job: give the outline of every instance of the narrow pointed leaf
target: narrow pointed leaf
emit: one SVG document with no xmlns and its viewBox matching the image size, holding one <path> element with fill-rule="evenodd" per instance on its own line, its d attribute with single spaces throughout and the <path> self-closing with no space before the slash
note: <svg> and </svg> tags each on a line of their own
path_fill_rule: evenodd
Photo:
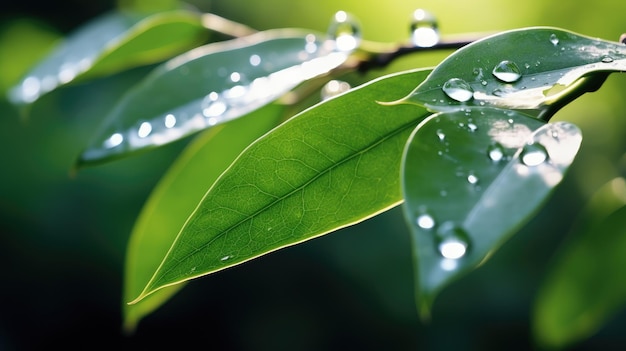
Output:
<svg viewBox="0 0 626 351">
<path fill-rule="evenodd" d="M 139 295 L 162 260 L 188 216 L 194 209 L 204 194 L 223 171 L 227 168 L 243 149 L 278 123 L 281 118 L 283 107 L 276 105 L 269 105 L 239 120 L 219 126 L 201 135 L 189 145 L 164 176 L 153 191 L 138 218 L 130 237 L 127 252 L 123 301 L 128 301 Z M 182 284 L 163 289 L 134 305 L 124 304 L 124 329 L 131 333 L 141 319 L 159 307 L 181 288 Z"/>
<path fill-rule="evenodd" d="M 538 293 L 534 308 L 533 325 L 535 338 L 542 347 L 553 349 L 563 349 L 593 335 L 621 309 L 626 305 L 626 282 L 622 268 L 626 265 L 626 183 L 623 178 L 616 178 L 599 190 L 583 213 L 565 245 L 560 250 L 546 276 L 544 284 Z"/>
<path fill-rule="evenodd" d="M 423 316 L 427 315 L 437 292 L 462 274 L 476 267 L 534 214 L 561 179 L 577 152 L 581 139 L 579 128 L 564 122 L 541 126 L 543 122 L 519 113 L 491 108 L 474 108 L 471 112 L 463 111 L 437 114 L 422 122 L 412 135 L 404 154 L 403 171 L 404 212 L 413 235 L 419 305 Z"/>
<path fill-rule="evenodd" d="M 79 158 L 78 165 L 105 161 L 175 141 L 188 135 L 244 115 L 269 103 L 308 79 L 321 75 L 340 65 L 347 57 L 347 53 L 328 50 L 321 36 L 302 30 L 272 30 L 229 41 L 211 44 L 198 48 L 169 61 L 159 67 L 130 91 L 112 110 L 100 131 Z"/>
<path fill-rule="evenodd" d="M 24 77 L 16 86 L 9 91 L 9 99 L 14 103 L 19 105 L 32 103 L 45 94 L 59 87 L 75 81 L 111 74 L 128 68 L 160 61 L 196 46 L 207 38 L 207 30 L 202 26 L 201 14 L 188 11 L 178 10 L 149 15 L 125 12 L 112 12 L 101 16 L 82 26 L 64 40 L 43 60 L 29 72 Z"/>
<path fill-rule="evenodd" d="M 524 111 L 534 116 L 539 116 L 547 110 L 551 112 L 550 106 L 562 106 L 564 100 L 570 100 L 589 90 L 595 90 L 606 76 L 605 72 L 626 71 L 626 46 L 620 43 L 591 38 L 557 28 L 545 27 L 532 27 L 504 32 L 479 40 L 456 51 L 444 60 L 433 72 L 431 76 L 410 94 L 398 102 L 415 103 L 439 111 L 456 109 L 460 106 L 491 106 Z M 578 80 L 582 77 L 593 73 L 593 78 Z"/>
<path fill-rule="evenodd" d="M 220 177 L 205 196 L 176 239 L 164 260 L 136 302 L 157 290 L 233 266 L 284 247 L 302 242 L 359 222 L 399 204 L 403 200 L 400 193 L 399 174 L 402 149 L 412 130 L 429 113 L 424 109 L 412 105 L 382 106 L 375 101 L 380 98 L 391 99 L 401 96 L 426 77 L 429 71 L 423 70 L 399 74 L 374 81 L 317 105 L 294 117 L 250 145 Z"/>
</svg>

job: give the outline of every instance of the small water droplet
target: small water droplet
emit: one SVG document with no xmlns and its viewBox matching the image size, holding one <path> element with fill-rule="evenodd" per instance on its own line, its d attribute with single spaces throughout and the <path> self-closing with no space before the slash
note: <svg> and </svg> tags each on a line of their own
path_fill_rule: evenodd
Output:
<svg viewBox="0 0 626 351">
<path fill-rule="evenodd" d="M 487 155 L 492 161 L 497 162 L 503 160 L 505 154 L 504 151 L 505 151 L 503 146 L 500 143 L 496 142 L 490 145 L 487 150 Z"/>
<path fill-rule="evenodd" d="M 465 256 L 468 250 L 470 242 L 469 237 L 465 230 L 452 222 L 449 221 L 442 224 L 437 231 L 436 235 L 437 247 L 438 252 L 445 258 L 454 260 L 459 259 Z"/>
<path fill-rule="evenodd" d="M 232 258 L 232 255 L 227 255 L 223 257 L 219 260 L 222 261 L 226 261 Z"/>
<path fill-rule="evenodd" d="M 435 227 L 436 223 L 436 222 L 432 215 L 424 211 L 420 211 L 420 212 L 416 218 L 416 223 L 420 228 L 425 229 L 431 229 Z"/>
<path fill-rule="evenodd" d="M 418 9 L 413 12 L 410 28 L 411 32 L 411 39 L 413 44 L 418 47 L 431 47 L 435 45 L 439 42 L 439 34 L 437 21 L 434 15 L 429 12 L 422 9 Z"/>
<path fill-rule="evenodd" d="M 603 56 L 601 60 L 604 63 L 611 63 L 615 60 L 612 57 L 608 56 Z"/>
<path fill-rule="evenodd" d="M 261 59 L 259 55 L 255 54 L 254 54 L 250 56 L 249 61 L 252 66 L 259 66 L 261 62 Z"/>
<path fill-rule="evenodd" d="M 360 25 L 356 19 L 351 15 L 344 11 L 339 11 L 335 13 L 328 30 L 328 35 L 330 39 L 334 40 L 336 50 L 344 52 L 348 52 L 354 50 L 360 45 L 361 35 Z"/>
<path fill-rule="evenodd" d="M 443 85 L 442 89 L 446 94 L 446 95 L 455 100 L 461 102 L 465 102 L 470 100 L 473 96 L 473 90 L 469 84 L 465 81 L 459 78 L 451 78 Z"/>
<path fill-rule="evenodd" d="M 221 97 L 218 93 L 212 92 L 206 96 L 202 103 L 202 112 L 204 116 L 208 118 L 212 118 L 217 117 L 223 114 L 227 109 L 227 105 L 225 101 Z"/>
<path fill-rule="evenodd" d="M 118 146 L 121 145 L 124 140 L 124 136 L 120 133 L 114 133 L 108 138 L 104 141 L 104 147 L 107 148 L 113 148 Z"/>
<path fill-rule="evenodd" d="M 559 44 L 559 40 L 557 36 L 555 34 L 551 34 L 550 37 L 550 42 L 555 46 L 557 46 Z"/>
<path fill-rule="evenodd" d="M 509 83 L 515 82 L 519 80 L 522 75 L 520 70 L 518 66 L 512 61 L 504 60 L 494 67 L 492 72 L 494 76 L 502 81 Z"/>
<path fill-rule="evenodd" d="M 475 132 L 478 128 L 476 124 L 472 123 L 468 123 L 467 126 L 469 131 L 471 132 Z"/>
<path fill-rule="evenodd" d="M 470 184 L 475 185 L 479 182 L 479 178 L 475 175 L 475 173 L 471 171 L 471 173 L 470 171 L 467 177 L 467 180 Z"/>
<path fill-rule="evenodd" d="M 321 90 L 321 99 L 326 100 L 330 98 L 338 95 L 347 91 L 351 88 L 350 84 L 346 82 L 338 80 L 332 80 L 327 82 Z"/>
<path fill-rule="evenodd" d="M 139 138 L 144 138 L 148 136 L 149 136 L 152 131 L 152 126 L 150 122 L 145 121 L 141 123 L 137 131 L 137 134 Z"/>
<path fill-rule="evenodd" d="M 525 145 L 520 155 L 521 162 L 525 165 L 531 167 L 540 165 L 548 159 L 548 153 L 544 146 L 538 143 L 531 143 Z"/>
<path fill-rule="evenodd" d="M 172 128 L 176 125 L 177 121 L 176 117 L 172 114 L 169 114 L 165 116 L 164 124 L 166 128 Z"/>
<path fill-rule="evenodd" d="M 440 129 L 439 128 L 436 132 L 436 134 L 438 138 L 440 141 L 444 141 L 445 139 L 445 133 Z"/>
</svg>

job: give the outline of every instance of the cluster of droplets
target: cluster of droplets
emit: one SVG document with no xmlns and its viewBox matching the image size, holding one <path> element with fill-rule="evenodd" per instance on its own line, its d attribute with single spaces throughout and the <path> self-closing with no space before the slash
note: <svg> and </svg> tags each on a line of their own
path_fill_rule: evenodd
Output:
<svg viewBox="0 0 626 351">
<path fill-rule="evenodd" d="M 466 102 L 472 100 L 475 96 L 475 92 L 470 83 L 460 78 L 451 78 L 445 82 L 442 87 L 443 92 L 450 98 L 459 102 Z M 510 84 L 519 81 L 522 76 L 522 72 L 515 62 L 508 60 L 503 60 L 493 67 L 491 74 L 501 82 Z M 474 68 L 473 74 L 481 86 L 485 86 L 488 84 L 484 76 L 482 68 Z"/>
</svg>

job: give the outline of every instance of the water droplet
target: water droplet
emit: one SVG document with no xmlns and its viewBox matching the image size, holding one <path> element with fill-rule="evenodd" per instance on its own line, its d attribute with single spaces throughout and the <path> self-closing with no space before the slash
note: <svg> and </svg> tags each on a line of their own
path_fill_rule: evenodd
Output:
<svg viewBox="0 0 626 351">
<path fill-rule="evenodd" d="M 424 211 L 420 211 L 420 212 L 416 218 L 416 223 L 420 228 L 425 229 L 431 229 L 435 227 L 436 223 L 435 219 L 428 213 Z"/>
<path fill-rule="evenodd" d="M 550 42 L 555 46 L 557 46 L 559 44 L 559 40 L 557 36 L 555 34 L 551 34 L 550 37 Z"/>
<path fill-rule="evenodd" d="M 226 261 L 232 258 L 232 255 L 227 255 L 223 257 L 219 260 L 222 261 Z"/>
<path fill-rule="evenodd" d="M 452 78 L 443 84 L 442 90 L 451 98 L 457 101 L 461 102 L 465 102 L 470 100 L 473 96 L 473 90 L 469 84 L 465 81 L 459 78 Z"/>
<path fill-rule="evenodd" d="M 113 148 L 118 146 L 121 145 L 124 140 L 124 136 L 120 133 L 115 133 L 105 140 L 104 145 L 105 148 Z"/>
<path fill-rule="evenodd" d="M 261 59 L 259 55 L 255 54 L 254 54 L 250 56 L 249 61 L 252 66 L 259 66 L 261 62 Z"/>
<path fill-rule="evenodd" d="M 338 95 L 347 91 L 351 88 L 350 84 L 346 82 L 338 80 L 332 80 L 327 82 L 321 90 L 321 100 L 325 100 Z"/>
<path fill-rule="evenodd" d="M 439 128 L 436 132 L 436 134 L 438 138 L 440 141 L 444 141 L 445 139 L 445 133 L 440 129 Z"/>
<path fill-rule="evenodd" d="M 219 116 L 223 114 L 227 109 L 227 105 L 225 101 L 221 98 L 219 94 L 215 92 L 212 92 L 206 96 L 202 103 L 202 112 L 205 117 L 210 118 Z"/>
<path fill-rule="evenodd" d="M 413 44 L 418 47 L 431 47 L 435 45 L 439 42 L 439 34 L 437 21 L 434 15 L 429 12 L 422 9 L 418 9 L 413 12 L 410 28 L 411 32 L 411 39 Z"/>
<path fill-rule="evenodd" d="M 487 155 L 492 161 L 497 162 L 501 161 L 504 157 L 505 153 L 504 152 L 504 147 L 500 144 L 501 143 L 495 142 L 488 147 L 487 151 Z"/>
<path fill-rule="evenodd" d="M 146 121 L 141 123 L 138 129 L 137 134 L 139 138 L 144 138 L 148 136 L 149 136 L 152 131 L 152 126 L 150 122 L 149 122 Z"/>
<path fill-rule="evenodd" d="M 442 224 L 436 232 L 437 249 L 442 256 L 447 259 L 453 259 L 453 260 L 462 258 L 467 252 L 470 241 L 468 235 L 465 230 L 452 222 L 449 221 Z"/>
<path fill-rule="evenodd" d="M 353 16 L 343 11 L 339 11 L 335 13 L 328 30 L 328 36 L 335 41 L 335 49 L 343 52 L 355 50 L 359 45 L 361 40 L 361 32 L 359 23 Z"/>
<path fill-rule="evenodd" d="M 478 183 L 479 182 L 479 178 L 476 176 L 474 172 L 469 172 L 468 177 L 467 175 L 467 180 L 470 184 L 474 185 Z"/>
<path fill-rule="evenodd" d="M 164 123 L 166 128 L 173 128 L 176 124 L 177 120 L 176 118 L 173 114 L 169 114 L 165 116 L 165 118 Z"/>
<path fill-rule="evenodd" d="M 509 83 L 515 82 L 519 80 L 522 75 L 520 70 L 518 66 L 512 61 L 504 60 L 494 67 L 492 72 L 495 77 L 502 81 Z"/>
<path fill-rule="evenodd" d="M 531 143 L 525 145 L 521 152 L 520 157 L 522 163 L 527 166 L 537 166 L 544 162 L 548 159 L 548 153 L 544 146 L 538 143 Z"/>
<path fill-rule="evenodd" d="M 476 124 L 472 123 L 468 123 L 467 126 L 469 131 L 471 132 L 475 132 L 478 128 Z"/>
<path fill-rule="evenodd" d="M 612 57 L 608 56 L 603 56 L 601 60 L 604 63 L 612 63 L 614 61 Z"/>
</svg>

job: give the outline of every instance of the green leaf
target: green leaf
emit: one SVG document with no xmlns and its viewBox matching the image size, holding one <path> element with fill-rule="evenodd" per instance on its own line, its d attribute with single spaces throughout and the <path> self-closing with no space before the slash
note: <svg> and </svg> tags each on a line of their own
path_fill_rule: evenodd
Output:
<svg viewBox="0 0 626 351">
<path fill-rule="evenodd" d="M 424 109 L 409 105 L 387 107 L 376 103 L 377 99 L 392 99 L 401 96 L 426 77 L 429 71 L 422 70 L 399 74 L 377 80 L 326 101 L 299 114 L 250 145 L 220 177 L 207 193 L 176 239 L 167 255 L 142 293 L 132 303 L 136 302 L 160 289 L 236 265 L 284 247 L 297 244 L 359 222 L 399 204 L 402 200 L 399 181 L 400 161 L 403 147 L 412 130 L 429 113 Z"/>
<path fill-rule="evenodd" d="M 626 181 L 622 178 L 616 178 L 601 188 L 594 196 L 582 214 L 564 246 L 559 250 L 538 294 L 534 305 L 533 328 L 535 338 L 540 345 L 547 348 L 564 348 L 593 335 L 622 308 L 626 305 L 626 282 L 622 268 L 626 266 L 626 189 Z"/>
<path fill-rule="evenodd" d="M 474 108 L 470 110 L 436 114 L 422 122 L 411 136 L 404 154 L 402 177 L 404 200 L 404 213 L 413 235 L 418 305 L 423 316 L 427 317 L 437 292 L 464 273 L 475 268 L 533 215 L 559 182 L 576 155 L 581 139 L 580 130 L 573 125 L 563 122 L 542 126 L 543 122 L 517 112 L 490 108 Z"/>
<path fill-rule="evenodd" d="M 8 94 L 10 100 L 17 105 L 32 103 L 45 94 L 59 87 L 75 81 L 88 79 L 114 73 L 128 68 L 160 61 L 196 46 L 207 37 L 207 30 L 203 27 L 201 14 L 195 12 L 179 10 L 153 14 L 148 16 L 136 13 L 118 12 L 111 12 L 95 19 L 76 30 L 49 55 L 30 71 Z"/>
<path fill-rule="evenodd" d="M 124 11 L 129 11 L 146 13 L 173 10 L 181 7 L 181 1 L 177 0 L 117 0 L 118 8 Z"/>
<path fill-rule="evenodd" d="M 127 253 L 123 301 L 131 300 L 140 294 L 165 255 L 188 216 L 201 200 L 205 192 L 246 146 L 278 124 L 282 114 L 283 107 L 272 104 L 241 119 L 214 128 L 201 135 L 191 143 L 164 176 L 153 191 L 138 218 L 130 238 Z M 124 304 L 124 329 L 129 333 L 134 331 L 139 320 L 160 306 L 184 285 L 176 285 L 159 291 L 138 303 L 133 305 Z"/>
<path fill-rule="evenodd" d="M 346 53 L 326 49 L 327 43 L 309 31 L 284 29 L 263 32 L 230 41 L 211 44 L 196 49 L 171 60 L 160 66 L 122 98 L 109 115 L 102 128 L 78 160 L 78 165 L 102 162 L 172 142 L 196 132 L 239 117 L 273 101 L 306 80 L 323 74 L 343 63 L 347 57 Z"/>
<path fill-rule="evenodd" d="M 503 32 L 477 41 L 458 50 L 445 59 L 433 72 L 430 77 L 410 94 L 396 103 L 414 103 L 438 111 L 456 110 L 461 106 L 471 107 L 490 106 L 518 110 L 533 116 L 538 116 L 547 120 L 556 110 L 583 93 L 598 88 L 598 84 L 603 82 L 607 72 L 626 71 L 626 46 L 620 43 L 591 38 L 560 29 L 548 27 L 534 27 Z M 588 75 L 592 77 L 580 80 L 580 78 Z"/>
</svg>

